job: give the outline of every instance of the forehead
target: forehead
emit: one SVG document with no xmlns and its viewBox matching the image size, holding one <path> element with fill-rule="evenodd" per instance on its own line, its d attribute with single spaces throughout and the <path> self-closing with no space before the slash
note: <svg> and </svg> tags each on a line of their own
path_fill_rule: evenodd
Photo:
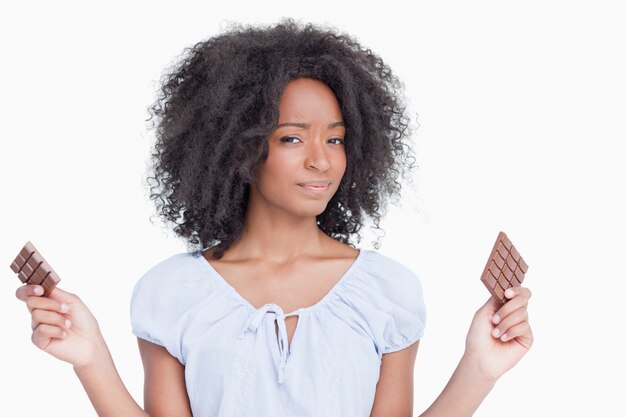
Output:
<svg viewBox="0 0 626 417">
<path fill-rule="evenodd" d="M 291 121 L 312 122 L 317 120 L 334 122 L 343 120 L 338 102 L 332 90 L 325 83 L 313 79 L 303 78 L 290 81 L 285 87 L 281 96 L 279 104 L 279 122 Z"/>
</svg>

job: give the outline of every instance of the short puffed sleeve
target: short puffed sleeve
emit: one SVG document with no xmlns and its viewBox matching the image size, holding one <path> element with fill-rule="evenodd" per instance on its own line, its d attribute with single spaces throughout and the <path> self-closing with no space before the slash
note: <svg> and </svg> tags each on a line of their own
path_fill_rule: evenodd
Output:
<svg viewBox="0 0 626 417">
<path fill-rule="evenodd" d="M 401 263 L 387 256 L 375 251 L 370 251 L 358 271 L 359 276 L 347 282 L 345 287 L 347 301 L 357 309 L 360 315 L 366 319 L 366 327 L 372 338 L 379 356 L 406 348 L 422 338 L 426 323 L 426 310 L 424 301 L 422 285 L 419 278 L 412 270 Z"/>
<path fill-rule="evenodd" d="M 189 268 L 188 254 L 177 254 L 160 262 L 147 271 L 136 283 L 132 295 L 130 309 L 131 324 L 133 335 L 166 348 L 168 352 L 183 364 L 185 363 L 182 351 L 182 335 L 184 331 L 187 312 L 193 303 L 193 299 L 198 297 L 198 278 L 195 272 Z"/>
</svg>

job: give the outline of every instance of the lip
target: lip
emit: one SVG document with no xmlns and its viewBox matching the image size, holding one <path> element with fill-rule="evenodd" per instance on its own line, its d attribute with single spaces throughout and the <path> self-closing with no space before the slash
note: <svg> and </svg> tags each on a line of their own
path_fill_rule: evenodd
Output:
<svg viewBox="0 0 626 417">
<path fill-rule="evenodd" d="M 329 189 L 330 183 L 329 181 L 309 181 L 305 182 L 296 184 L 304 190 L 309 192 L 318 194 L 326 192 Z"/>
</svg>

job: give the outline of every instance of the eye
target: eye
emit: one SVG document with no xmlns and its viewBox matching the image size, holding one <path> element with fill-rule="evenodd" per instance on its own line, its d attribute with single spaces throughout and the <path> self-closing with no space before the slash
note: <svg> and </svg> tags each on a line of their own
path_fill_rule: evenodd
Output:
<svg viewBox="0 0 626 417">
<path fill-rule="evenodd" d="M 282 142 L 291 143 L 297 143 L 294 141 L 300 141 L 300 139 L 298 137 L 294 136 L 285 136 L 279 139 L 282 144 Z"/>
<path fill-rule="evenodd" d="M 344 139 L 340 138 L 332 138 L 328 140 L 331 141 L 335 141 L 335 144 L 339 145 L 343 145 L 344 143 Z"/>
</svg>

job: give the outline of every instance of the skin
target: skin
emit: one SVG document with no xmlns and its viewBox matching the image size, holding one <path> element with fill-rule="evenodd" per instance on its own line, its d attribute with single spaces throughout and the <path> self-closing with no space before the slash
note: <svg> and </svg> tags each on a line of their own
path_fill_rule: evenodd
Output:
<svg viewBox="0 0 626 417">
<path fill-rule="evenodd" d="M 333 286 L 333 281 L 312 281 L 314 269 L 324 268 L 338 278 L 356 258 L 357 250 L 332 239 L 317 228 L 314 217 L 322 212 L 339 185 L 347 164 L 343 143 L 345 131 L 339 105 L 331 90 L 320 81 L 300 79 L 287 84 L 279 104 L 279 127 L 269 136 L 269 157 L 257 172 L 257 182 L 252 186 L 244 230 L 219 261 L 212 260 L 209 250 L 204 254 L 222 276 L 227 277 L 254 306 L 275 302 L 288 311 L 314 304 Z M 56 287 L 48 298 L 40 297 L 43 291 L 40 286 L 24 285 L 16 291 L 17 298 L 25 302 L 32 317 L 32 343 L 57 358 L 72 364 L 99 416 L 117 416 L 192 417 L 185 386 L 184 367 L 162 347 L 140 339 L 138 343 L 145 373 L 144 410 L 131 397 L 120 378 L 94 317 L 79 297 Z M 467 335 L 465 352 L 444 390 L 422 416 L 471 416 L 499 378 L 519 361 L 533 343 L 532 331 L 528 323 L 527 307 L 531 293 L 527 288 L 520 287 L 506 290 L 508 301 L 502 305 L 491 298 L 476 312 Z M 383 356 L 371 417 L 400 417 L 413 416 L 413 373 L 419 341 L 406 348 Z M 330 183 L 327 189 L 316 192 L 304 190 L 300 184 L 312 180 L 324 180 Z M 250 271 L 268 271 L 254 275 L 273 278 L 250 279 Z M 287 323 L 289 340 L 293 334 L 296 322 Z"/>
</svg>

